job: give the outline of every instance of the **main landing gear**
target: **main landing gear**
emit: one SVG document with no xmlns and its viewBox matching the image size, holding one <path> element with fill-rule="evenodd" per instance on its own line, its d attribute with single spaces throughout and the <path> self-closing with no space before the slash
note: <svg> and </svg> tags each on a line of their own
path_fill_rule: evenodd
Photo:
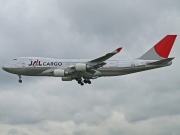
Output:
<svg viewBox="0 0 180 135">
<path fill-rule="evenodd" d="M 81 80 L 83 79 L 81 78 L 76 78 L 76 80 L 78 83 L 78 85 L 79 83 L 82 87 L 83 85 L 89 83 L 87 84 L 91 84 L 91 81 L 88 79 Z"/>
<path fill-rule="evenodd" d="M 85 79 L 84 82 L 85 83 L 91 84 L 91 81 L 89 79 Z"/>
<path fill-rule="evenodd" d="M 19 78 L 18 82 L 21 83 L 22 83 L 22 79 L 21 75 L 17 75 L 19 76 Z"/>
</svg>

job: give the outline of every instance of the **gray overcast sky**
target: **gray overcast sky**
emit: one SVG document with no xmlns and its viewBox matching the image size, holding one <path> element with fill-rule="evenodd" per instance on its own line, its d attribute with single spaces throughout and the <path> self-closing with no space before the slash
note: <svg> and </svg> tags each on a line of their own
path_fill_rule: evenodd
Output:
<svg viewBox="0 0 180 135">
<path fill-rule="evenodd" d="M 123 76 L 108 78 L 101 78 L 93 81 L 91 85 L 86 85 L 82 87 L 75 82 L 62 82 L 60 78 L 38 77 L 23 77 L 23 84 L 18 84 L 18 77 L 0 70 L 0 134 L 3 135 L 145 135 L 180 135 L 180 75 L 179 77 L 180 59 L 180 42 L 179 38 L 180 32 L 180 0 L 125 0 L 88 0 L 0 0 L 0 62 L 1 66 L 15 57 L 24 56 L 36 56 L 58 58 L 95 58 L 113 50 L 118 47 L 123 47 L 121 53 L 112 58 L 117 59 L 126 59 L 139 57 L 167 34 L 176 34 L 178 35 L 172 50 L 170 56 L 177 57 L 173 61 L 173 65 L 169 67 Z"/>
</svg>

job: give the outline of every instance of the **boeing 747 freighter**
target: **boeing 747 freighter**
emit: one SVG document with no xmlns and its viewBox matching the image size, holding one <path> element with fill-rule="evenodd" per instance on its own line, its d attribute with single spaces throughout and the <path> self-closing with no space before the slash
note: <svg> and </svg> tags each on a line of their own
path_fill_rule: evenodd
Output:
<svg viewBox="0 0 180 135">
<path fill-rule="evenodd" d="M 105 55 L 95 59 L 90 60 L 88 59 L 54 59 L 50 58 L 32 57 L 24 57 L 16 58 L 11 61 L 3 66 L 2 69 L 10 73 L 15 74 L 19 76 L 19 83 L 22 83 L 21 75 L 30 76 L 48 76 L 61 77 L 63 81 L 70 81 L 75 80 L 81 85 L 87 84 L 91 84 L 91 79 L 96 79 L 100 77 L 113 76 L 117 76 L 129 74 L 137 72 L 159 68 L 171 65 L 174 58 L 170 58 L 168 57 L 173 45 L 177 35 L 167 35 L 160 41 L 156 44 L 148 51 L 145 54 L 138 58 L 130 60 L 108 60 L 113 56 L 121 51 L 122 48 L 118 48 L 112 52 L 108 53 Z"/>
</svg>

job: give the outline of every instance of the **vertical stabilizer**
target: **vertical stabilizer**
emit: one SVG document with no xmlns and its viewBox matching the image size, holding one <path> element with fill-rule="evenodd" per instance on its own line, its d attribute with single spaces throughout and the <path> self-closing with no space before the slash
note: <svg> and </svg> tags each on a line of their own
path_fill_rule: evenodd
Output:
<svg viewBox="0 0 180 135">
<path fill-rule="evenodd" d="M 177 35 L 168 35 L 166 36 L 153 47 L 143 55 L 138 59 L 147 60 L 159 60 L 168 58 L 169 54 L 171 50 Z"/>
</svg>

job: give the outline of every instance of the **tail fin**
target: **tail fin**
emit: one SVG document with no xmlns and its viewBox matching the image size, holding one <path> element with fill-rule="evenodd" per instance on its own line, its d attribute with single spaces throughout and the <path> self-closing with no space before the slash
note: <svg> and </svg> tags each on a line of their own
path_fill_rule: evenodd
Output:
<svg viewBox="0 0 180 135">
<path fill-rule="evenodd" d="M 166 36 L 153 47 L 143 55 L 138 59 L 147 60 L 159 60 L 168 58 L 169 54 L 171 50 L 177 35 L 168 35 Z"/>
</svg>

